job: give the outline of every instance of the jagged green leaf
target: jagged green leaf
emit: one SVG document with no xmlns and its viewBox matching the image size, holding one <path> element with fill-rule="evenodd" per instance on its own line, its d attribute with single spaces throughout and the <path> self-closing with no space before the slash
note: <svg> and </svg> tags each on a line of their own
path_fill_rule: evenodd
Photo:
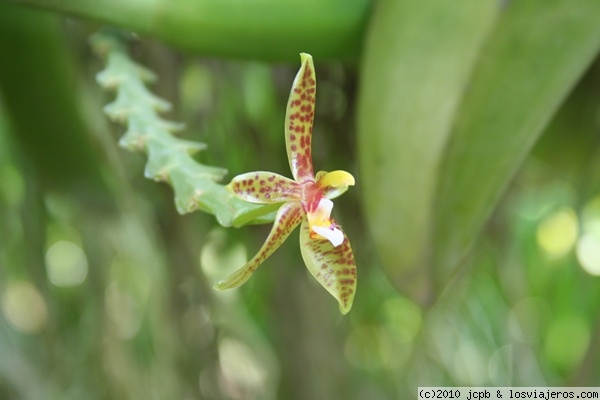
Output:
<svg viewBox="0 0 600 400">
<path fill-rule="evenodd" d="M 224 226 L 240 226 L 246 224 L 271 222 L 274 217 L 274 210 L 272 206 L 257 205 L 240 200 L 226 190 L 224 185 L 217 183 L 228 173 L 225 168 L 205 165 L 195 160 L 192 155 L 208 147 L 204 144 L 176 138 L 171 134 L 184 128 L 183 124 L 166 120 L 160 117 L 158 113 L 170 110 L 170 103 L 151 93 L 145 85 L 146 82 L 153 82 L 156 78 L 153 72 L 131 60 L 128 55 L 120 35 L 103 32 L 95 35 L 92 39 L 93 48 L 107 60 L 107 67 L 97 75 L 97 80 L 104 88 L 116 91 L 116 99 L 106 106 L 104 110 L 111 120 L 127 125 L 127 130 L 118 143 L 123 147 L 131 151 L 141 151 L 146 153 L 148 158 L 144 173 L 147 178 L 167 182 L 173 187 L 175 194 L 175 204 L 179 213 L 187 213 L 198 209 L 215 215 L 219 223 Z"/>
</svg>

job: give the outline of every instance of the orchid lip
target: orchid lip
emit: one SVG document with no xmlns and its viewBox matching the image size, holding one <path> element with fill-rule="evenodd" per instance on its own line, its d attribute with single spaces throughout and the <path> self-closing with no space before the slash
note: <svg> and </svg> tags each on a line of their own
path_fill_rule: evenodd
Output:
<svg viewBox="0 0 600 400">
<path fill-rule="evenodd" d="M 325 198 L 321 198 L 317 207 L 314 212 L 307 213 L 307 216 L 311 233 L 311 238 L 313 233 L 322 238 L 329 240 L 334 247 L 336 247 L 342 244 L 344 240 L 344 233 L 333 224 L 330 217 L 333 206 L 333 202 L 329 199 Z"/>
<path fill-rule="evenodd" d="M 334 204 L 331 200 L 324 197 L 325 198 L 321 198 L 315 210 L 307 213 L 307 217 L 311 228 L 314 226 L 322 226 L 327 227 L 331 225 L 330 218 L 331 213 Z"/>
<path fill-rule="evenodd" d="M 328 227 L 318 226 L 312 226 L 312 231 L 318 235 L 330 241 L 333 246 L 337 247 L 344 242 L 344 236 L 343 232 L 339 229 L 332 225 Z"/>
</svg>

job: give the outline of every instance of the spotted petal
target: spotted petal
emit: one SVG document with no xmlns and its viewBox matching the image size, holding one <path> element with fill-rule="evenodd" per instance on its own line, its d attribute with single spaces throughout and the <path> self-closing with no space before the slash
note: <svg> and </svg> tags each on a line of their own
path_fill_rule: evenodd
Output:
<svg viewBox="0 0 600 400">
<path fill-rule="evenodd" d="M 356 281 L 357 277 L 354 256 L 348 239 L 345 233 L 342 244 L 334 247 L 330 241 L 324 238 L 311 238 L 308 220 L 304 218 L 301 225 L 300 240 L 301 252 L 306 265 L 310 272 L 325 289 L 338 300 L 341 313 L 344 314 L 348 313 L 351 309 L 356 289 Z"/>
<path fill-rule="evenodd" d="M 309 54 L 301 53 L 301 67 L 294 80 L 291 91 L 286 112 L 285 123 L 285 134 L 287 154 L 293 176 L 299 182 L 303 182 L 314 179 L 313 166 L 311 152 L 311 143 L 316 91 L 316 77 L 312 58 Z"/>
<path fill-rule="evenodd" d="M 215 285 L 215 289 L 222 290 L 238 287 L 247 281 L 260 264 L 266 260 L 285 240 L 294 229 L 300 222 L 304 214 L 300 202 L 289 202 L 282 205 L 276 216 L 274 224 L 267 239 L 257 254 L 241 268 L 226 278 Z"/>
<path fill-rule="evenodd" d="M 269 172 L 258 171 L 242 174 L 235 177 L 226 187 L 239 197 L 246 201 L 254 203 L 267 204 L 278 203 L 293 200 L 300 200 L 302 195 L 302 186 L 296 182 L 284 176 Z"/>
</svg>

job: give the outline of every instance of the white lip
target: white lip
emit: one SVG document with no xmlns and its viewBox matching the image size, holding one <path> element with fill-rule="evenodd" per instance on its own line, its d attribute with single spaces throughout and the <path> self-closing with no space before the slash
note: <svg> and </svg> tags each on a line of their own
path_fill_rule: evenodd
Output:
<svg viewBox="0 0 600 400">
<path fill-rule="evenodd" d="M 342 231 L 332 226 L 329 227 L 313 226 L 312 229 L 314 232 L 330 241 L 334 247 L 336 247 L 342 244 L 344 240 L 344 235 Z"/>
</svg>

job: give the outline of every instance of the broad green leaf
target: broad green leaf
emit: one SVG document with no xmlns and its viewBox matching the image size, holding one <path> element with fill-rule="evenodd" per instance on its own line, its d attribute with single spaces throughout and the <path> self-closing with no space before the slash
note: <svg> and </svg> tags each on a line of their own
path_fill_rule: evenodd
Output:
<svg viewBox="0 0 600 400">
<path fill-rule="evenodd" d="M 240 57 L 254 59 L 296 61 L 298 52 L 305 51 L 310 53 L 317 59 L 357 59 L 364 27 L 369 15 L 371 0 L 249 0 L 245 1 L 229 0 L 101 0 L 8 0 L 17 4 L 39 7 L 49 10 L 115 26 L 141 34 L 155 37 L 175 47 L 208 55 L 224 57 Z"/>
<path fill-rule="evenodd" d="M 563 100 L 597 54 L 600 47 L 600 2 L 591 0 L 574 3 L 561 1 L 531 0 L 509 2 L 481 52 L 480 59 L 458 113 L 440 168 L 439 184 L 435 198 L 433 227 L 434 237 L 432 249 L 434 253 L 434 265 L 439 271 L 439 283 L 443 284 L 459 264 L 494 208 L 510 180 Z"/>
<path fill-rule="evenodd" d="M 375 11 L 365 51 L 358 121 L 361 170 L 369 226 L 385 267 L 395 283 L 421 300 L 428 298 L 432 272 L 435 276 L 434 295 L 445 284 L 467 254 L 510 180 L 565 97 L 597 54 L 600 46 L 600 3 L 593 1 L 573 3 L 537 0 L 500 3 L 476 2 L 447 3 L 441 2 L 398 2 L 382 0 Z"/>
<path fill-rule="evenodd" d="M 579 190 L 584 189 L 581 198 L 589 198 L 597 194 L 597 189 L 600 185 L 600 149 L 598 145 L 600 126 L 598 115 L 600 108 L 600 60 L 596 59 L 593 66 L 586 73 L 554 116 L 552 120 L 531 152 L 536 158 L 552 168 L 561 178 L 566 180 Z"/>
<path fill-rule="evenodd" d="M 361 167 L 360 182 L 366 204 L 367 221 L 384 265 L 396 284 L 422 300 L 429 296 L 429 261 L 433 219 L 432 208 L 438 176 L 438 167 L 457 107 L 465 89 L 479 49 L 497 13 L 497 2 L 474 0 L 451 2 L 442 0 L 430 1 L 405 1 L 383 0 L 377 3 L 368 34 L 362 63 L 360 95 L 358 106 L 358 145 Z"/>
</svg>

